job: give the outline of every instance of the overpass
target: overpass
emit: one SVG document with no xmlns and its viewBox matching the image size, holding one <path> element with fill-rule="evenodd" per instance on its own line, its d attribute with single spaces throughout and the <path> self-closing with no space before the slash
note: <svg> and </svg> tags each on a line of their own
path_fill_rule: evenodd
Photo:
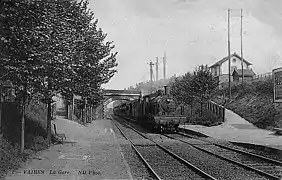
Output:
<svg viewBox="0 0 282 180">
<path fill-rule="evenodd" d="M 137 97 L 135 96 L 139 97 L 141 95 L 141 91 L 137 90 L 119 90 L 109 89 L 105 89 L 107 90 L 103 90 L 104 97 L 105 96 L 111 97 L 116 96 L 122 96 Z"/>
<path fill-rule="evenodd" d="M 104 114 L 105 114 L 107 107 L 108 104 L 112 102 L 117 100 L 128 101 L 132 100 L 137 99 L 141 96 L 141 91 L 137 90 L 122 90 L 110 89 L 107 89 L 103 90 L 103 95 L 105 98 L 104 97 L 103 108 Z"/>
<path fill-rule="evenodd" d="M 141 91 L 137 90 L 119 90 L 109 89 L 105 89 L 107 90 L 103 90 L 103 94 L 105 98 L 105 100 L 104 104 L 106 105 L 113 101 L 118 100 L 128 100 L 126 101 L 137 99 L 141 96 Z"/>
</svg>

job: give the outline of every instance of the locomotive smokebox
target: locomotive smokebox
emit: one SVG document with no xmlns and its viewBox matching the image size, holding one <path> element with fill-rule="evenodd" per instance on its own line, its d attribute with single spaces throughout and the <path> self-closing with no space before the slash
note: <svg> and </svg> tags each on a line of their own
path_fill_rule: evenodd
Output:
<svg viewBox="0 0 282 180">
<path fill-rule="evenodd" d="M 170 95 L 170 93 L 169 86 L 164 86 L 164 94 L 166 95 Z"/>
</svg>

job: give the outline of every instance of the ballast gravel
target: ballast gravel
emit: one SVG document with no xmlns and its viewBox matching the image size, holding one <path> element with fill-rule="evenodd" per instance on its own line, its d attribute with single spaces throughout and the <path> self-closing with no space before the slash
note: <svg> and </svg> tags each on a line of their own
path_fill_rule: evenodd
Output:
<svg viewBox="0 0 282 180">
<path fill-rule="evenodd" d="M 261 176 L 251 171 L 249 171 L 243 168 L 223 160 L 211 155 L 196 149 L 189 145 L 184 143 L 178 142 L 174 142 L 176 143 L 168 143 L 162 144 L 162 145 L 183 158 L 197 167 L 209 174 L 218 179 L 227 180 L 227 179 L 234 180 L 238 179 L 239 180 L 247 180 L 268 179 L 266 178 Z"/>
<path fill-rule="evenodd" d="M 159 148 L 155 146 L 143 147 L 137 146 L 137 149 L 160 177 L 162 179 L 172 180 L 176 180 L 201 179 L 206 179 L 202 177 L 189 167 L 188 167 L 172 157 Z"/>
<path fill-rule="evenodd" d="M 244 151 L 259 155 L 265 157 L 272 159 L 277 160 L 282 162 L 282 153 L 273 152 L 269 152 L 257 149 L 246 148 L 244 147 L 231 144 L 227 146 L 229 146 L 229 147 L 238 149 Z"/>
<path fill-rule="evenodd" d="M 134 179 L 142 179 L 151 180 L 155 179 L 152 173 L 147 169 L 145 165 L 142 161 L 138 156 L 134 150 L 131 146 L 132 145 L 121 145 L 122 150 L 125 158 L 127 162 L 130 167 L 131 173 Z"/>
</svg>

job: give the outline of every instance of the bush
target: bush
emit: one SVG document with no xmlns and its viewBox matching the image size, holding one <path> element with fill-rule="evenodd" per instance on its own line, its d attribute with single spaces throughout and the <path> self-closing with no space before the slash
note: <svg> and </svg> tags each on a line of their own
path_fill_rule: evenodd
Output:
<svg viewBox="0 0 282 180">
<path fill-rule="evenodd" d="M 44 149 L 48 148 L 48 143 L 46 139 L 45 139 L 41 136 L 35 136 L 33 139 L 33 148 L 32 146 L 31 150 L 40 151 Z"/>
<path fill-rule="evenodd" d="M 21 163 L 27 160 L 30 156 L 34 154 L 34 151 L 27 149 L 25 149 L 23 154 L 22 155 L 18 152 L 20 148 L 18 144 L 14 145 L 15 146 L 12 145 L 7 141 L 1 138 L 0 139 L 0 155 L 1 153 L 0 162 L 0 179 L 5 177 L 4 176 L 9 172 L 12 172 L 20 167 Z"/>
<path fill-rule="evenodd" d="M 260 128 L 266 129 L 273 126 L 276 126 L 275 121 L 275 119 L 274 118 L 277 113 L 274 107 L 274 105 L 267 105 L 269 106 L 264 106 L 257 110 L 259 111 L 263 111 L 264 112 L 262 115 L 261 113 L 259 117 L 255 117 L 257 118 L 257 121 L 253 124 Z"/>
<path fill-rule="evenodd" d="M 22 159 L 19 153 L 19 148 L 17 145 L 13 146 L 5 140 L 4 139 L 0 139 L 1 143 L 0 152 L 1 156 L 0 163 L 0 177 L 3 177 L 8 171 L 16 169 L 19 167 L 22 160 Z"/>
<path fill-rule="evenodd" d="M 273 95 L 273 90 L 274 92 L 273 85 L 273 79 L 271 78 L 268 79 L 263 81 L 255 81 L 254 80 L 253 85 L 255 88 L 256 92 L 260 93 L 261 94 L 269 95 Z"/>
<path fill-rule="evenodd" d="M 0 180 L 7 172 L 15 170 L 19 168 L 22 162 L 24 162 L 38 151 L 48 148 L 48 142 L 42 137 L 46 137 L 46 106 L 39 102 L 31 101 L 29 105 L 26 110 L 25 123 L 25 149 L 23 154 L 19 154 L 19 147 L 20 137 L 14 135 L 20 133 L 20 128 L 17 127 L 20 125 L 19 117 L 19 113 L 14 112 L 8 114 L 6 119 L 3 123 L 6 128 L 3 135 L 3 140 L 0 136 L 0 153 L 1 157 L 0 162 Z M 6 107 L 11 109 L 11 105 Z M 16 125 L 17 128 L 14 128 L 14 125 Z M 11 130 L 15 129 L 14 131 L 8 131 Z M 14 132 L 10 134 L 9 132 Z"/>
<path fill-rule="evenodd" d="M 228 103 L 224 104 L 225 107 L 231 110 L 255 125 L 257 127 L 266 129 L 274 127 L 280 127 L 281 123 L 279 119 L 275 118 L 275 116 L 277 113 L 274 107 L 273 98 L 273 78 L 268 78 L 270 79 L 260 80 L 254 81 L 243 84 L 232 84 L 232 93 L 233 97 L 236 96 L 236 99 L 234 99 Z M 217 96 L 215 96 L 213 100 L 218 103 L 223 104 L 222 96 L 225 92 L 227 96 L 229 92 L 228 90 L 228 86 L 225 86 L 224 88 L 218 91 Z"/>
<path fill-rule="evenodd" d="M 222 120 L 219 118 L 213 113 L 205 108 L 205 105 L 203 108 L 203 113 L 201 117 L 200 115 L 200 111 L 199 106 L 194 112 L 194 116 L 192 116 L 188 117 L 188 123 L 197 125 L 201 125 L 211 127 L 209 126 L 214 126 L 218 125 L 222 123 Z"/>
</svg>

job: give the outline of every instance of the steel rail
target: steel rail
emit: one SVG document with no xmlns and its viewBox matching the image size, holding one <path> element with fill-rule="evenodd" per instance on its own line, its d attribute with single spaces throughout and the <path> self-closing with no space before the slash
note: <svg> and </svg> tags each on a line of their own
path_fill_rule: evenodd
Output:
<svg viewBox="0 0 282 180">
<path fill-rule="evenodd" d="M 236 161 L 225 157 L 221 155 L 216 154 L 205 149 L 199 147 L 193 144 L 180 139 L 175 138 L 168 135 L 163 135 L 166 137 L 177 140 L 190 145 L 191 146 L 199 150 L 207 153 L 220 158 L 232 163 L 236 164 L 245 168 L 246 169 L 247 169 L 257 172 L 257 173 L 262 175 L 265 176 L 269 177 L 269 178 L 277 180 L 281 180 L 282 179 L 276 176 L 260 170 L 249 166 Z M 208 141 L 203 141 L 206 142 Z"/>
<path fill-rule="evenodd" d="M 210 175 L 205 172 L 192 164 L 187 161 L 174 153 L 173 152 L 158 144 L 158 143 L 151 139 L 147 137 L 131 126 L 125 123 L 126 127 L 127 126 L 134 131 L 143 137 L 151 141 L 156 144 L 156 146 L 163 150 L 178 160 L 183 163 L 187 166 L 195 170 L 200 173 L 200 174 L 206 178 L 212 179 L 213 180 L 217 180 L 217 179 Z"/>
<path fill-rule="evenodd" d="M 177 133 L 180 135 L 196 139 L 207 142 L 212 143 L 212 144 L 217 146 L 223 148 L 236 152 L 241 153 L 247 155 L 254 156 L 252 157 L 260 158 L 264 160 L 268 161 L 275 164 L 282 165 L 282 162 L 280 161 L 269 158 L 259 155 L 249 152 L 244 151 L 239 149 L 234 148 L 225 146 L 217 143 L 202 139 L 196 138 L 192 136 L 185 134 L 181 133 Z"/>
<path fill-rule="evenodd" d="M 127 140 L 131 143 L 131 146 L 135 151 L 141 159 L 145 164 L 146 166 L 153 174 L 158 180 L 162 180 L 160 177 L 153 169 L 141 154 L 137 149 L 134 144 L 130 139 L 128 139 L 124 133 L 116 123 L 114 122 L 115 125 L 121 133 L 126 139 Z"/>
</svg>

